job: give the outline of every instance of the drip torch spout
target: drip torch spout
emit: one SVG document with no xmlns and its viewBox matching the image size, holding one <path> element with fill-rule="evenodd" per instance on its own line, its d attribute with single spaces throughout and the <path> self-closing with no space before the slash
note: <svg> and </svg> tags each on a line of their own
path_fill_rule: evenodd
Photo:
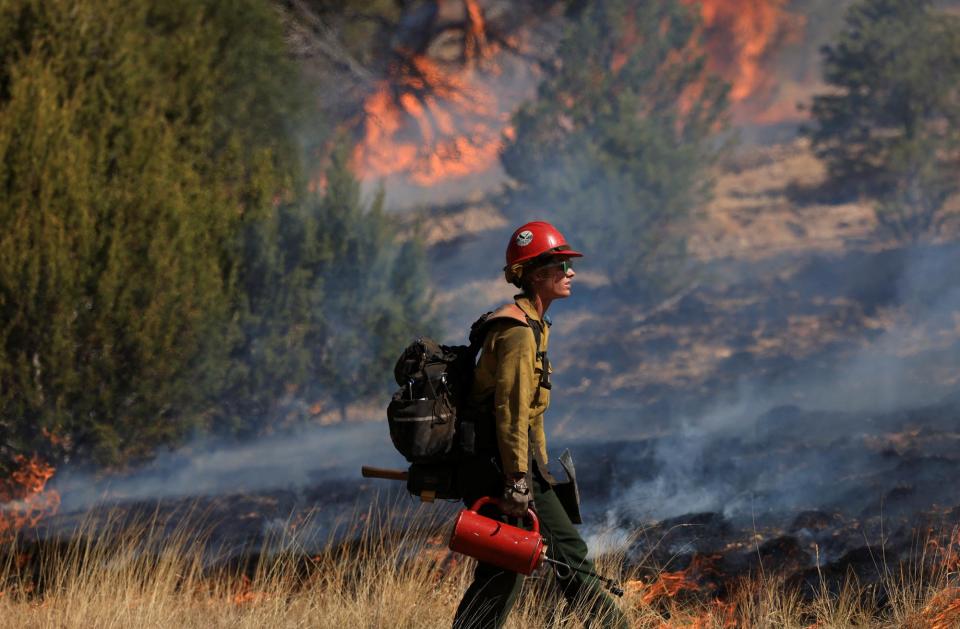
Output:
<svg viewBox="0 0 960 629">
<path fill-rule="evenodd" d="M 595 572 L 572 566 L 564 562 L 552 559 L 548 557 L 544 557 L 545 561 L 552 563 L 556 566 L 566 568 L 568 574 L 572 571 L 576 571 L 596 578 L 605 584 L 606 588 L 613 594 L 619 597 L 623 596 L 624 592 L 617 581 L 600 575 Z M 558 569 L 555 568 L 559 577 L 563 576 Z"/>
</svg>

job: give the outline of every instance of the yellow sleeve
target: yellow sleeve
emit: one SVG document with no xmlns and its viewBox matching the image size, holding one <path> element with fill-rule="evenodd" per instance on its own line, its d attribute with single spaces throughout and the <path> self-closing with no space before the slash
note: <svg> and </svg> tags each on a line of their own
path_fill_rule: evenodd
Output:
<svg viewBox="0 0 960 629">
<path fill-rule="evenodd" d="M 536 351 L 534 338 L 529 326 L 513 325 L 504 330 L 498 337 L 495 349 L 496 365 L 494 400 L 497 440 L 505 475 L 527 472 L 529 454 L 528 445 L 529 417 L 533 392 L 535 355 Z"/>
</svg>

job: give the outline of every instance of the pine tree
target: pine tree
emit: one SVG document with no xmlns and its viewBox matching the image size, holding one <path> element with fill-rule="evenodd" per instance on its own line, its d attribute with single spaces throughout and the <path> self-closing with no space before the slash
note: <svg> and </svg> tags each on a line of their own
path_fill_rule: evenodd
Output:
<svg viewBox="0 0 960 629">
<path fill-rule="evenodd" d="M 935 236 L 943 225 L 945 201 L 960 189 L 957 173 L 960 165 L 960 41 L 960 18 L 935 10 L 930 0 L 862 0 L 848 9 L 843 30 L 835 44 L 824 48 L 823 73 L 831 92 L 815 97 L 812 108 L 814 123 L 807 131 L 817 154 L 827 162 L 833 185 L 876 199 L 879 223 L 897 237 L 910 242 Z"/>
<path fill-rule="evenodd" d="M 576 234 L 576 241 L 591 255 L 588 262 L 606 268 L 614 281 L 641 299 L 662 297 L 690 277 L 686 275 L 684 226 L 691 210 L 704 199 L 709 182 L 706 171 L 716 153 L 713 135 L 721 123 L 726 103 L 726 86 L 706 73 L 705 56 L 698 47 L 698 19 L 689 7 L 677 2 L 611 0 L 597 3 L 572 3 L 575 18 L 560 43 L 555 73 L 542 83 L 536 99 L 521 109 L 514 119 L 516 136 L 503 153 L 504 169 L 519 184 L 512 201 L 513 211 L 554 221 L 563 229 Z"/>
</svg>

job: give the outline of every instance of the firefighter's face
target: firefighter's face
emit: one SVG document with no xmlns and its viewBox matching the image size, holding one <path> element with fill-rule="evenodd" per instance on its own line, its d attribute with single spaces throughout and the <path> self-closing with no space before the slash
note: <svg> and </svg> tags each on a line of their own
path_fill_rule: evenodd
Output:
<svg viewBox="0 0 960 629">
<path fill-rule="evenodd" d="M 538 269 L 536 287 L 543 298 L 554 299 L 567 297 L 571 295 L 571 281 L 575 275 L 572 259 L 565 257 L 559 257 Z"/>
</svg>

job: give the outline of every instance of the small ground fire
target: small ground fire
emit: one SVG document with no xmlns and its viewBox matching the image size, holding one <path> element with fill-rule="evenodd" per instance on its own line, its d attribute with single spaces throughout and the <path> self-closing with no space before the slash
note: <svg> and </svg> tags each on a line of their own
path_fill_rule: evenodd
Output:
<svg viewBox="0 0 960 629">
<path fill-rule="evenodd" d="M 16 467 L 9 477 L 0 481 L 0 541 L 7 541 L 13 538 L 24 528 L 35 527 L 45 518 L 56 513 L 60 505 L 60 494 L 55 490 L 46 488 L 48 482 L 55 475 L 55 469 L 35 454 L 29 457 L 22 455 L 15 455 L 13 462 Z"/>
</svg>

